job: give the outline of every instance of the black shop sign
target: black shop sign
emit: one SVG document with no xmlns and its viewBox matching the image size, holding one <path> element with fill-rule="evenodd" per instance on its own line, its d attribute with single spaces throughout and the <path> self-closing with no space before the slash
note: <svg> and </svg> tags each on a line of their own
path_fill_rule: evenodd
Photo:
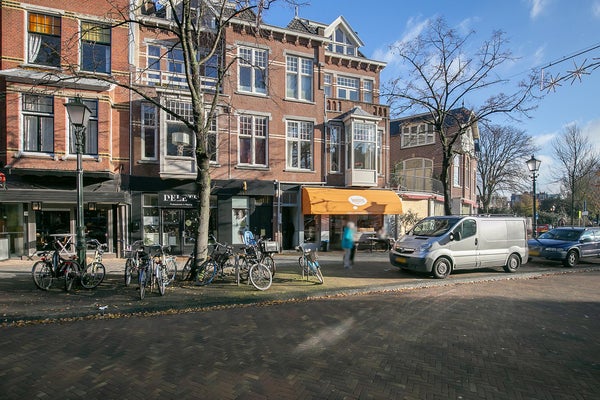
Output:
<svg viewBox="0 0 600 400">
<path fill-rule="evenodd" d="M 163 193 L 159 193 L 158 205 L 159 207 L 168 208 L 196 208 L 198 203 L 198 195 L 194 194 Z"/>
</svg>

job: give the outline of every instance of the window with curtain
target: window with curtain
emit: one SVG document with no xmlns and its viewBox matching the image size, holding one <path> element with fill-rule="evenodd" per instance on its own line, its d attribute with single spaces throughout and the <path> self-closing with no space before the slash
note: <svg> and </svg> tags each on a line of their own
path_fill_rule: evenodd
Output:
<svg viewBox="0 0 600 400">
<path fill-rule="evenodd" d="M 310 59 L 288 55 L 286 58 L 286 97 L 289 98 L 309 101 L 313 101 L 313 61 Z"/>
<path fill-rule="evenodd" d="M 87 125 L 84 133 L 83 154 L 90 155 L 98 155 L 98 101 L 95 99 L 81 99 L 81 102 L 89 108 L 91 112 L 90 118 Z M 77 150 L 76 145 L 77 141 L 76 140 L 75 129 L 71 124 L 70 128 L 69 145 L 69 152 L 75 155 Z M 75 99 L 71 99 L 68 101 L 75 101 Z"/>
<path fill-rule="evenodd" d="M 238 51 L 239 65 L 238 80 L 238 87 L 240 91 L 261 94 L 266 94 L 267 69 L 268 55 L 267 50 L 244 47 L 240 47 Z"/>
<path fill-rule="evenodd" d="M 23 94 L 22 98 L 23 130 L 23 147 L 24 151 L 53 153 L 54 151 L 54 117 L 53 106 L 54 102 L 52 96 L 44 96 L 27 94 Z"/>
<path fill-rule="evenodd" d="M 60 67 L 61 39 L 61 17 L 35 13 L 28 13 L 28 46 L 27 59 L 28 63 L 56 67 Z"/>
<path fill-rule="evenodd" d="M 150 104 L 146 103 L 141 105 L 141 128 L 142 150 L 142 159 L 156 160 L 158 157 L 158 139 L 157 134 L 158 130 L 157 125 L 157 117 L 156 107 Z"/>
<path fill-rule="evenodd" d="M 287 121 L 286 126 L 286 141 L 287 145 L 286 158 L 286 164 L 288 168 L 310 170 L 313 168 L 313 157 L 312 153 L 313 149 L 313 123 L 305 121 Z"/>
<path fill-rule="evenodd" d="M 433 162 L 431 159 L 419 158 L 413 158 L 402 161 L 402 169 L 401 176 L 402 180 L 401 184 L 407 189 L 412 190 L 425 191 L 429 191 L 433 190 L 432 186 L 433 166 Z"/>
<path fill-rule="evenodd" d="M 241 115 L 239 121 L 239 164 L 265 166 L 267 166 L 267 117 L 261 116 Z"/>
<path fill-rule="evenodd" d="M 111 30 L 109 26 L 99 24 L 90 22 L 81 22 L 81 69 L 85 71 L 104 73 L 110 73 L 111 69 Z"/>
</svg>

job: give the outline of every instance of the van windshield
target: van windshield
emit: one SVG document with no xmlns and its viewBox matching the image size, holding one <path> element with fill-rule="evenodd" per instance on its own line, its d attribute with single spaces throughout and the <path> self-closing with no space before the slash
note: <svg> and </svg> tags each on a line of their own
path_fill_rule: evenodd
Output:
<svg viewBox="0 0 600 400">
<path fill-rule="evenodd" d="M 435 237 L 440 236 L 444 234 L 459 221 L 459 218 L 428 218 L 420 221 L 415 225 L 411 231 L 412 235 L 422 236 L 426 236 Z"/>
</svg>

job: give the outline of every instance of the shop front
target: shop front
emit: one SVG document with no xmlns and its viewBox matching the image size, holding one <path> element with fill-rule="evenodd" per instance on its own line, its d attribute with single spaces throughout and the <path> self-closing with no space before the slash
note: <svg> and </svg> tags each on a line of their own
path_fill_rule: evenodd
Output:
<svg viewBox="0 0 600 400">
<path fill-rule="evenodd" d="M 381 189 L 349 189 L 322 187 L 302 187 L 302 211 L 304 218 L 304 243 L 313 243 L 323 250 L 341 248 L 341 237 L 344 225 L 348 221 L 353 221 L 356 225 L 359 232 L 370 233 L 387 232 L 390 224 L 387 217 L 402 214 L 402 202 L 398 194 L 391 190 Z"/>
</svg>

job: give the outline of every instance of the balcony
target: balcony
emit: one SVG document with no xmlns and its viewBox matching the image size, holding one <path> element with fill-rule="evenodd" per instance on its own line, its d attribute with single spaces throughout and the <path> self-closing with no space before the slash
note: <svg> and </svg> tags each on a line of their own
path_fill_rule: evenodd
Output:
<svg viewBox="0 0 600 400">
<path fill-rule="evenodd" d="M 139 73 L 142 83 L 149 86 L 160 87 L 175 89 L 183 89 L 188 87 L 185 75 L 170 72 L 144 69 L 139 71 Z M 215 78 L 203 76 L 201 81 L 202 89 L 205 91 L 214 91 L 218 80 Z"/>
<path fill-rule="evenodd" d="M 430 178 L 411 176 L 399 176 L 397 185 L 398 191 L 403 192 L 413 192 L 436 193 L 443 193 L 443 189 L 442 182 L 436 179 Z"/>
</svg>

